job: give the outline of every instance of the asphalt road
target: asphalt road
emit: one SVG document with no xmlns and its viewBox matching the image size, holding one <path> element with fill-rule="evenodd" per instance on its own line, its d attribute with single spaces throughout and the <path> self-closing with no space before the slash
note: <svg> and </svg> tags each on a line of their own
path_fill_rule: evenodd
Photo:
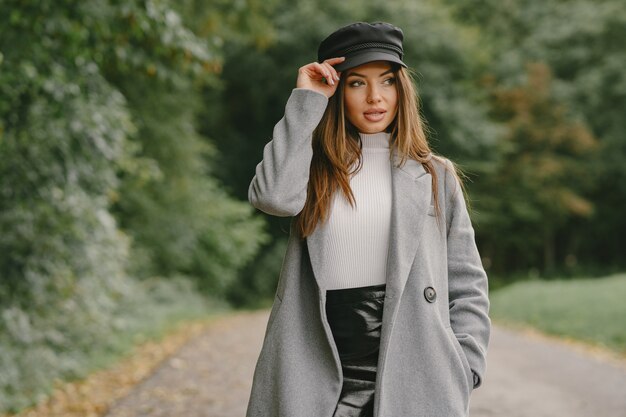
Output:
<svg viewBox="0 0 626 417">
<path fill-rule="evenodd" d="M 471 417 L 626 417 L 626 360 L 599 354 L 553 339 L 494 326 L 488 354 L 488 368 L 483 385 L 471 394 Z M 186 345 L 133 390 L 130 395 L 117 402 L 105 417 L 244 417 L 255 363 L 258 356 L 268 315 L 268 310 L 250 313 L 241 313 L 218 320 L 204 333 Z"/>
</svg>

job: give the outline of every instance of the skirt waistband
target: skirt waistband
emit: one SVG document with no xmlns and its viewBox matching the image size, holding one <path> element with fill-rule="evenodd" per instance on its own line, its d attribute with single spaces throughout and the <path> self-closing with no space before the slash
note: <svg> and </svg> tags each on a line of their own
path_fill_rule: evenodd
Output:
<svg viewBox="0 0 626 417">
<path fill-rule="evenodd" d="M 386 284 L 379 284 L 381 285 L 376 285 L 361 287 L 340 289 L 328 290 L 326 292 L 326 304 L 329 305 L 355 303 L 360 301 L 384 298 L 385 294 Z"/>
</svg>

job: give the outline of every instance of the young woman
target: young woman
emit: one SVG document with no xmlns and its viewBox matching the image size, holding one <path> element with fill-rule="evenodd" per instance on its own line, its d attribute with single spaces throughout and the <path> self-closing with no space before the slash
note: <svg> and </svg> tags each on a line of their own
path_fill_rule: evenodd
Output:
<svg viewBox="0 0 626 417">
<path fill-rule="evenodd" d="M 425 134 L 412 79 L 403 61 L 402 31 L 388 23 L 356 23 L 340 28 L 319 44 L 318 61 L 299 68 L 297 84 L 287 103 L 284 116 L 275 127 L 249 188 L 250 204 L 271 215 L 292 217 L 289 241 L 254 378 L 247 417 L 445 417 L 468 416 L 470 392 L 481 384 L 486 367 L 486 353 L 490 332 L 488 281 L 479 257 L 460 182 L 451 161 L 431 153 Z"/>
</svg>

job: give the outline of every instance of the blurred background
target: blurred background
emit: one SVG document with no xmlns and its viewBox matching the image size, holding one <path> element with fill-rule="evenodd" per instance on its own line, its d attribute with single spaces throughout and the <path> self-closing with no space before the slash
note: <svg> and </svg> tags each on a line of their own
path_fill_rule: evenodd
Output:
<svg viewBox="0 0 626 417">
<path fill-rule="evenodd" d="M 415 69 L 418 90 L 434 150 L 456 162 L 465 171 L 477 241 L 489 277 L 494 319 L 530 324 L 544 331 L 566 335 L 626 353 L 625 256 L 626 215 L 626 10 L 621 0 L 391 0 L 372 3 L 364 0 L 107 0 L 103 1 L 1 0 L 0 5 L 0 413 L 19 410 L 44 399 L 55 381 L 76 379 L 113 360 L 139 341 L 158 335 L 174 323 L 200 318 L 221 310 L 268 307 L 273 299 L 291 219 L 270 217 L 253 209 L 247 201 L 247 189 L 275 123 L 281 118 L 300 66 L 316 60 L 318 42 L 338 27 L 354 21 L 388 21 L 404 29 L 405 62 Z"/>
</svg>

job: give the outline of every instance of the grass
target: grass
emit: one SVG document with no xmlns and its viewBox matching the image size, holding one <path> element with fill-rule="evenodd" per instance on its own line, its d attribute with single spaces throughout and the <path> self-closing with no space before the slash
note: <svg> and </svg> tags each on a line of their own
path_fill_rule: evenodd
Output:
<svg viewBox="0 0 626 417">
<path fill-rule="evenodd" d="M 0 334 L 0 417 L 23 411 L 29 416 L 91 416 L 91 413 L 72 414 L 68 412 L 56 413 L 30 414 L 29 407 L 46 410 L 50 402 L 58 404 L 54 393 L 60 389 L 62 398 L 67 398 L 64 386 L 68 387 L 70 393 L 88 376 L 111 367 L 132 354 L 138 346 L 154 343 L 160 346 L 165 337 L 180 332 L 179 328 L 188 324 L 201 323 L 227 311 L 229 307 L 222 301 L 198 295 L 189 280 L 157 278 L 130 285 L 127 297 L 108 318 L 109 322 L 105 332 L 95 331 L 87 316 L 84 321 L 78 314 L 74 322 L 81 326 L 72 329 L 76 342 L 72 345 L 55 346 L 40 337 L 32 343 L 17 343 L 5 335 Z M 73 404 L 73 400 L 64 400 L 60 402 Z M 192 334 L 187 329 L 180 334 Z M 57 323 L 51 320 L 53 326 Z"/>
<path fill-rule="evenodd" d="M 610 349 L 622 355 L 626 355 L 626 273 L 599 278 L 542 281 L 536 280 L 516 283 L 493 292 L 490 296 L 491 304 L 490 315 L 497 322 L 505 324 L 519 324 L 528 325 L 549 334 L 568 337 Z"/>
</svg>

